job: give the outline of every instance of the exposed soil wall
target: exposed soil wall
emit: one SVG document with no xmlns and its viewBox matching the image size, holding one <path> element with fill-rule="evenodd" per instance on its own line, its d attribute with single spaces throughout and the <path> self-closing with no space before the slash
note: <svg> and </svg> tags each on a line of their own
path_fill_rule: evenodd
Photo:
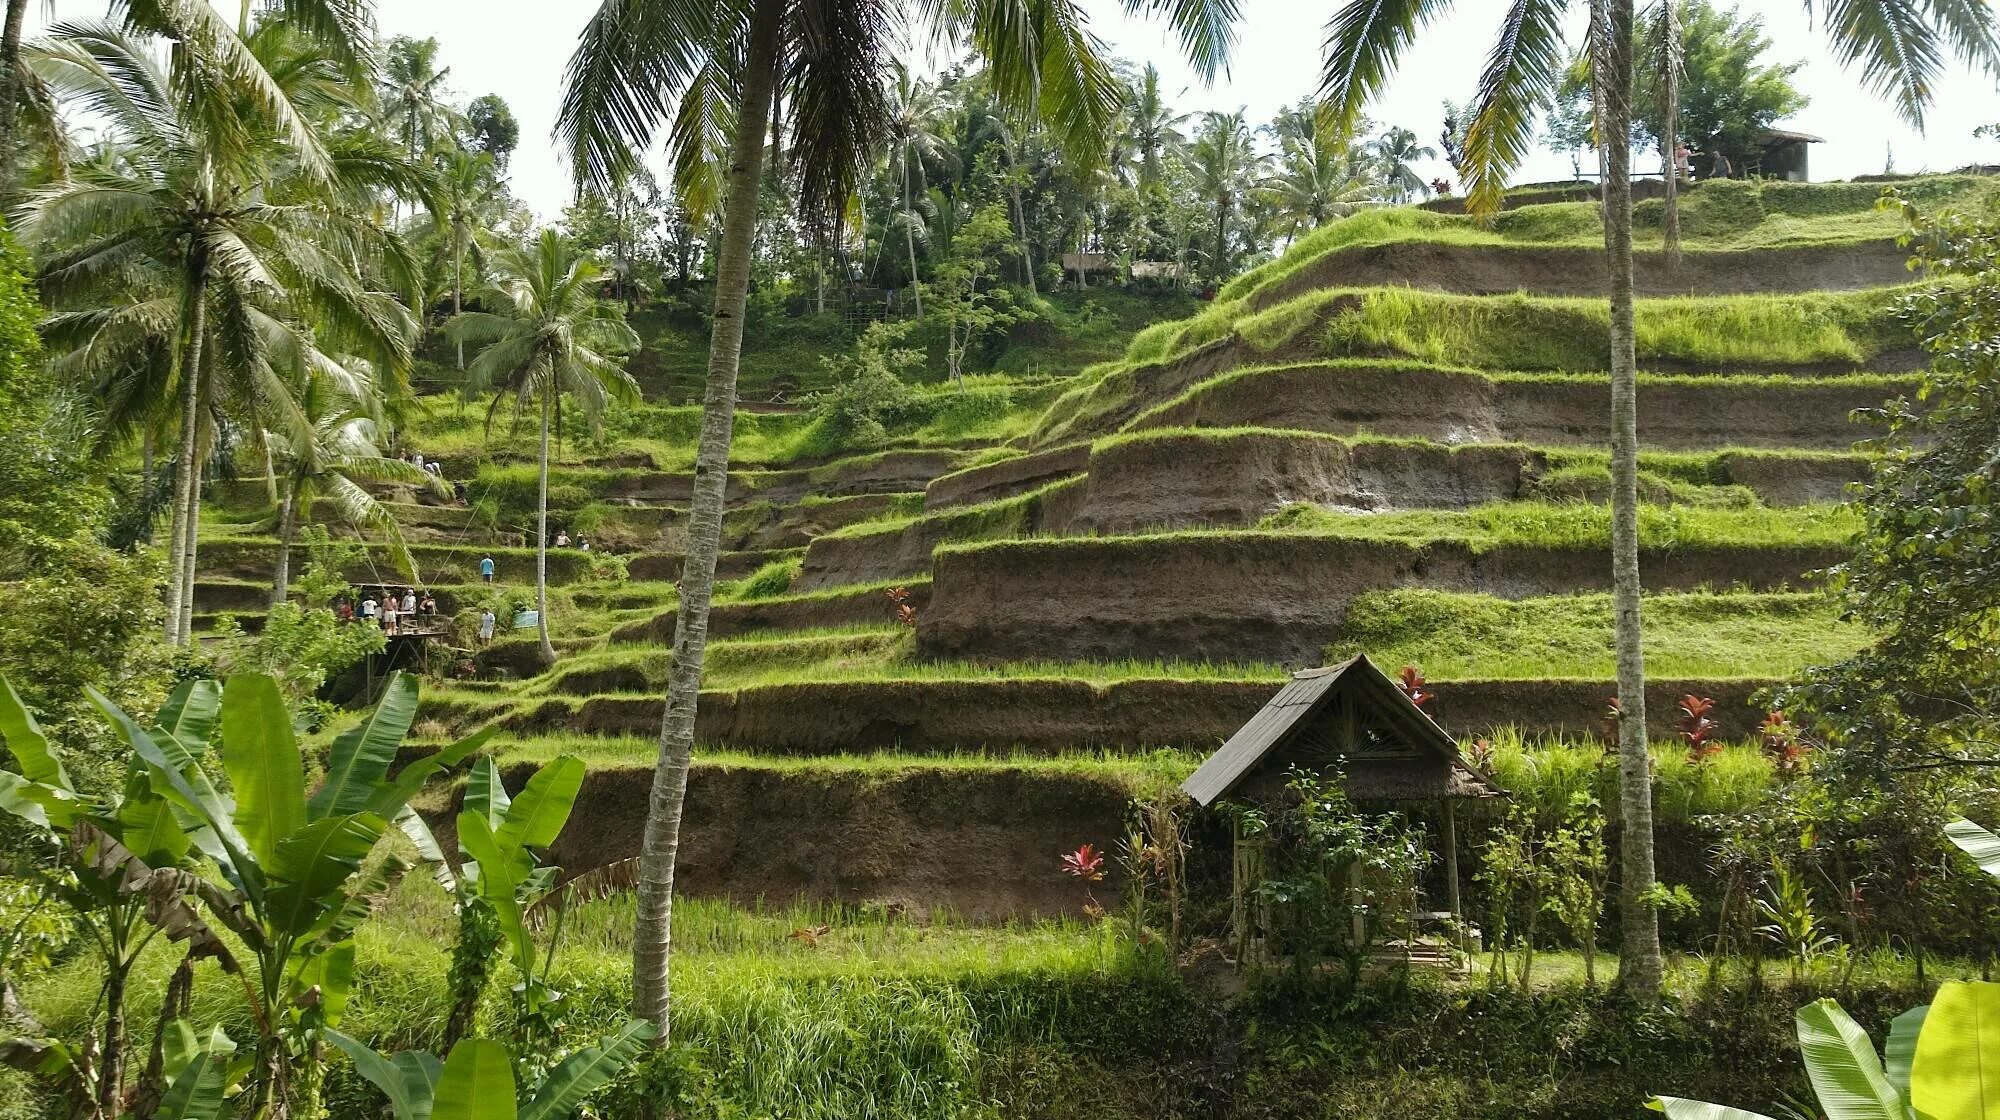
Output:
<svg viewBox="0 0 2000 1120">
<path fill-rule="evenodd" d="M 999 506 L 973 507 L 928 514 L 894 530 L 856 535 L 825 536 L 811 541 L 794 588 L 809 591 L 909 577 L 925 572 L 938 545 L 952 541 L 998 539 L 1041 533 L 1067 532 L 1084 495 L 1083 480 L 1075 479 Z"/>
<path fill-rule="evenodd" d="M 1527 293 L 1548 296 L 1607 296 L 1609 271 L 1603 248 L 1578 246 L 1464 245 L 1413 240 L 1332 250 L 1249 295 L 1247 305 L 1258 311 L 1314 290 L 1341 287 L 1403 286 L 1467 294 Z M 1634 252 L 1635 294 L 1641 297 L 1850 290 L 1908 284 L 1907 254 L 1890 239 L 1865 242 L 1736 250 L 1686 250 L 1679 265 L 1670 265 L 1659 250 Z"/>
<path fill-rule="evenodd" d="M 792 630 L 887 623 L 894 620 L 893 608 L 879 590 L 868 590 L 848 594 L 716 604 L 711 609 L 709 633 L 712 638 L 724 638 L 757 631 Z M 648 620 L 623 626 L 611 632 L 612 643 L 670 644 L 675 624 L 675 611 L 666 611 Z M 928 607 L 930 588 L 928 580 L 913 580 L 906 586 L 911 607 L 921 612 Z"/>
<path fill-rule="evenodd" d="M 1507 442 L 1602 446 L 1608 440 L 1609 382 L 1568 377 L 1495 378 L 1443 370 L 1375 369 L 1300 364 L 1219 381 L 1199 394 L 1143 417 L 1136 428 L 1255 426 L 1297 429 L 1341 435 L 1368 434 L 1426 439 L 1448 444 Z M 1880 406 L 1887 394 L 1880 386 L 1718 379 L 1642 383 L 1639 392 L 1640 439 L 1656 448 L 1697 449 L 1733 446 L 1843 450 L 1874 432 L 1850 420 L 1853 409 Z"/>
<path fill-rule="evenodd" d="M 1542 456 L 1518 444 L 1453 448 L 1441 445 L 1356 443 L 1275 432 L 1211 435 L 1191 434 L 1111 443 L 1092 454 L 1082 505 L 1070 526 L 1072 532 L 1127 533 L 1159 528 L 1246 526 L 1291 502 L 1303 502 L 1350 509 L 1457 508 L 1516 498 L 1542 467 Z"/>
<path fill-rule="evenodd" d="M 1335 638 L 1353 596 L 1366 590 L 1413 586 L 1523 598 L 1609 588 L 1609 568 L 1600 549 L 1503 548 L 1476 554 L 1462 544 L 1415 545 L 1276 533 L 1048 541 L 940 552 L 934 561 L 932 596 L 918 627 L 919 650 L 928 657 L 985 662 L 1154 658 L 1312 665 Z M 1656 591 L 1735 586 L 1768 591 L 1798 584 L 1801 574 L 1838 562 L 1839 554 L 1824 549 L 1716 547 L 1647 552 L 1642 557 L 1648 587 Z"/>
<path fill-rule="evenodd" d="M 881 773 L 776 771 L 697 765 L 689 777 L 675 888 L 692 896 L 781 902 L 800 897 L 854 904 L 879 903 L 920 913 L 941 906 L 978 921 L 1074 912 L 1082 898 L 1073 879 L 1060 874 L 1055 855 L 1092 836 L 1105 843 L 1122 832 L 1127 793 L 1115 783 L 1018 769 L 914 769 Z M 551 861 L 574 873 L 638 853 L 652 775 L 648 769 L 592 769 L 569 823 L 550 851 Z"/>
<path fill-rule="evenodd" d="M 678 581 L 682 574 L 685 557 L 678 553 L 647 553 L 628 558 L 629 577 L 635 580 L 669 582 Z M 739 579 L 784 556 L 786 550 L 766 550 L 760 551 L 726 552 L 718 554 L 716 572 L 717 579 Z"/>
<path fill-rule="evenodd" d="M 1215 750 L 1276 693 L 1281 681 L 1146 679 L 1100 684 L 1079 680 L 1020 678 L 802 683 L 703 693 L 698 709 L 697 739 L 704 744 L 769 754 L 818 756 L 875 751 L 945 752 L 1016 751 L 1056 754 L 1084 747 L 1136 753 L 1165 747 L 1201 751 Z M 1530 734 L 1595 735 L 1614 684 L 1605 680 L 1435 682 L 1431 713 L 1454 734 L 1474 737 L 1509 725 Z M 658 731 L 661 703 L 656 687 L 633 668 L 567 678 L 563 687 L 636 693 L 543 703 L 507 719 L 506 728 L 517 735 L 571 732 L 609 736 L 648 736 Z M 1672 736 L 1678 699 L 1690 692 L 1715 698 L 1723 736 L 1751 737 L 1762 715 L 1749 704 L 1761 681 L 1655 679 L 1648 683 L 1648 727 L 1658 739 Z"/>
<path fill-rule="evenodd" d="M 959 471 L 933 479 L 925 489 L 925 511 L 984 503 L 1028 492 L 1054 481 L 1080 473 L 1087 465 L 1090 455 L 1089 444 L 1075 444 Z"/>
</svg>

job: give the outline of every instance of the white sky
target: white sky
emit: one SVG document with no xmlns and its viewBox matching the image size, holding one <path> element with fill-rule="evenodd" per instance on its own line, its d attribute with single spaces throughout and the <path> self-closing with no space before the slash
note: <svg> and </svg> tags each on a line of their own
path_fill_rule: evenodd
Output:
<svg viewBox="0 0 2000 1120">
<path fill-rule="evenodd" d="M 561 77 L 578 32 L 596 5 L 593 0 L 378 0 L 378 19 L 384 34 L 437 38 L 459 99 L 496 92 L 506 99 L 521 123 L 521 146 L 512 159 L 513 192 L 546 218 L 556 215 L 570 196 L 569 175 L 551 139 Z M 1742 10 L 1762 13 L 1774 46 L 1767 60 L 1807 62 L 1795 81 L 1812 101 L 1789 125 L 1828 139 L 1811 152 L 1812 175 L 1822 181 L 1881 171 L 1890 149 L 1898 171 L 1945 170 L 1975 162 L 2000 162 L 2000 144 L 1972 138 L 1974 126 L 2000 121 L 2000 95 L 1992 80 L 1955 66 L 1941 86 L 1924 135 L 1912 130 L 1825 51 L 1823 33 L 1809 24 L 1800 0 L 1744 0 Z M 1277 108 L 1312 93 L 1317 86 L 1324 25 L 1339 0 L 1240 0 L 1244 13 L 1230 71 L 1209 89 L 1198 82 L 1158 23 L 1124 16 L 1120 0 L 1083 0 L 1093 17 L 1092 27 L 1118 56 L 1159 66 L 1174 105 L 1184 110 L 1247 108 L 1252 121 L 1268 119 Z M 1505 0 L 1461 0 L 1450 19 L 1432 26 L 1404 60 L 1398 76 L 1371 110 L 1372 117 L 1413 129 L 1425 144 L 1435 145 L 1441 125 L 1441 99 L 1467 100 L 1505 6 Z M 1567 177 L 1570 167 L 1567 157 L 1538 150 L 1519 175 L 1522 181 Z M 102 0 L 56 0 L 57 18 L 101 15 Z M 1424 173 L 1449 177 L 1449 168 L 1440 161 Z M 215 0 L 233 15 L 235 0 Z M 42 4 L 30 9 L 39 23 Z"/>
</svg>

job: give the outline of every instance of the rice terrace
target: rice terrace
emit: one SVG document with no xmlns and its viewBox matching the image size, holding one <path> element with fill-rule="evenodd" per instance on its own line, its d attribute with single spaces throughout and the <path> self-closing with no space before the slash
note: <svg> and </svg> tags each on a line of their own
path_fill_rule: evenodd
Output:
<svg viewBox="0 0 2000 1120">
<path fill-rule="evenodd" d="M 2000 24 L 1987 0 L 1726 5 L 1709 0 L 1324 0 L 611 0 L 570 6 L 464 0 L 7 0 L 0 77 L 0 1120 L 1042 1120 L 1614 1120 L 2000 1120 Z"/>
</svg>

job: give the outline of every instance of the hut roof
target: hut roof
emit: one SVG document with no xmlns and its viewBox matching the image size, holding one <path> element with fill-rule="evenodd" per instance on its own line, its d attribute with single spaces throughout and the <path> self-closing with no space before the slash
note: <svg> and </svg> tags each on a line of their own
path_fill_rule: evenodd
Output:
<svg viewBox="0 0 2000 1120">
<path fill-rule="evenodd" d="M 1184 783 L 1182 789 L 1204 807 L 1229 794 L 1292 736 L 1313 714 L 1325 708 L 1338 696 L 1348 696 L 1412 749 L 1446 759 L 1451 770 L 1449 797 L 1504 797 L 1505 791 L 1492 777 L 1470 763 L 1459 752 L 1456 741 L 1425 713 L 1397 684 L 1362 654 L 1338 665 L 1299 672 Z"/>
</svg>

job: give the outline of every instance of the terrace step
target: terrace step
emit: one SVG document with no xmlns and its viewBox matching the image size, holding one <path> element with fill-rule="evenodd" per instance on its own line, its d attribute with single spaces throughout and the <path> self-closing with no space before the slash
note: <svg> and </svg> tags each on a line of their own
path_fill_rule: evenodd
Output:
<svg viewBox="0 0 2000 1120">
<path fill-rule="evenodd" d="M 1131 658 L 1315 665 L 1339 629 L 1352 597 L 1367 590 L 1408 587 L 1477 592 L 1513 599 L 1609 588 L 1610 568 L 1603 547 L 1498 546 L 1479 550 L 1464 541 L 1444 540 L 1423 544 L 1275 531 L 1021 541 L 941 549 L 933 560 L 931 594 L 918 624 L 918 650 L 926 657 L 991 664 L 1012 661 L 1082 661 Z M 1642 550 L 1642 570 L 1649 591 L 1725 588 L 1776 590 L 1799 586 L 1807 575 L 1844 559 L 1838 548 L 1714 545 Z"/>
<path fill-rule="evenodd" d="M 697 740 L 709 746 L 777 756 L 819 756 L 880 751 L 1059 754 L 1080 749 L 1140 754 L 1163 748 L 1212 751 L 1260 709 L 1283 683 L 1282 676 L 1261 680 L 1143 678 L 1101 683 L 1082 679 L 996 676 L 988 678 L 806 682 L 703 691 L 697 710 Z M 1599 735 L 1607 697 L 1616 694 L 1615 682 L 1598 680 L 1461 680 L 1431 683 L 1437 697 L 1426 709 L 1449 732 L 1469 739 L 1512 727 L 1524 734 L 1590 738 Z M 651 687 L 641 691 L 458 707 L 427 700 L 422 715 L 463 733 L 497 715 L 508 735 L 644 736 L 658 733 L 663 692 Z M 1688 693 L 1715 698 L 1720 738 L 1750 738 L 1764 715 L 1751 700 L 1770 681 L 1745 679 L 1661 679 L 1648 681 L 1648 730 L 1659 739 L 1672 738 L 1679 699 Z"/>
<path fill-rule="evenodd" d="M 1472 295 L 1524 292 L 1542 296 L 1599 297 L 1608 295 L 1609 270 L 1603 248 L 1579 246 L 1457 244 L 1412 240 L 1332 249 L 1253 291 L 1245 300 L 1250 311 L 1261 310 L 1317 289 L 1401 286 Z M 1635 294 L 1642 297 L 1786 293 L 1891 287 L 1909 283 L 1908 254 L 1891 237 L 1874 240 L 1747 249 L 1685 249 L 1678 265 L 1670 264 L 1658 250 L 1634 251 Z"/>
<path fill-rule="evenodd" d="M 1255 427 L 1432 440 L 1443 444 L 1494 443 L 1602 447 L 1609 439 L 1608 379 L 1581 375 L 1491 375 L 1438 368 L 1308 363 L 1239 373 L 1206 381 L 1179 399 L 1138 416 L 1124 430 Z M 1843 451 L 1880 431 L 1853 422 L 1851 414 L 1916 387 L 1914 379 L 1873 377 L 1828 379 L 1642 377 L 1639 387 L 1639 438 L 1647 449 L 1789 448 Z"/>
</svg>

